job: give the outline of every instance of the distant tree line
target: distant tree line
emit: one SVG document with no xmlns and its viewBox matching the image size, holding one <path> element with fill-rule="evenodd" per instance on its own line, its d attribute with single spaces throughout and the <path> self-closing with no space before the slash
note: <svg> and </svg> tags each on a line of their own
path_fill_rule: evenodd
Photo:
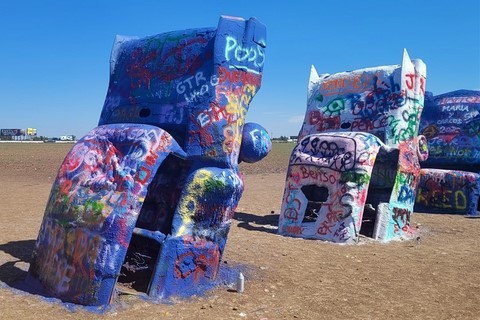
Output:
<svg viewBox="0 0 480 320">
<path fill-rule="evenodd" d="M 277 138 L 272 138 L 271 140 L 274 142 L 296 142 L 298 137 L 296 136 L 283 136 L 283 135 Z"/>
</svg>

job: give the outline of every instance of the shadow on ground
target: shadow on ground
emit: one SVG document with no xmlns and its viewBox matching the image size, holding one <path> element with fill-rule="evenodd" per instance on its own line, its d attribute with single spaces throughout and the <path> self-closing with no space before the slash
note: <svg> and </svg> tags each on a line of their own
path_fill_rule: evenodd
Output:
<svg viewBox="0 0 480 320">
<path fill-rule="evenodd" d="M 246 230 L 263 232 L 275 234 L 277 233 L 279 216 L 276 214 L 272 214 L 263 216 L 258 216 L 253 214 L 241 212 L 235 212 L 233 218 L 239 222 L 238 227 L 246 229 Z"/>
<path fill-rule="evenodd" d="M 0 280 L 9 286 L 13 288 L 25 291 L 24 281 L 27 275 L 27 271 L 18 266 L 23 264 L 24 268 L 29 263 L 36 240 L 21 240 L 19 241 L 11 241 L 4 244 L 0 244 L 0 250 L 17 259 L 13 261 L 8 261 L 0 266 Z"/>
</svg>

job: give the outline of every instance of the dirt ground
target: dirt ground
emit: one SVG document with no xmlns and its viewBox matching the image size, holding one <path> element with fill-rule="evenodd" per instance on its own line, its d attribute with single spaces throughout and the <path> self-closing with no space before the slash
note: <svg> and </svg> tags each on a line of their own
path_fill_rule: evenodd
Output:
<svg viewBox="0 0 480 320">
<path fill-rule="evenodd" d="M 47 199 L 58 168 L 71 145 L 53 144 L 0 144 L 0 319 L 96 319 L 100 318 L 131 319 L 378 319 L 480 319 L 480 219 L 470 219 L 463 216 L 415 214 L 412 223 L 418 226 L 420 240 L 381 244 L 363 238 L 358 245 L 338 245 L 317 241 L 283 237 L 275 234 L 283 193 L 285 173 L 292 144 L 275 144 L 272 153 L 259 164 L 242 164 L 246 188 L 234 218 L 222 264 L 227 267 L 233 265 L 245 266 L 245 293 L 239 294 L 225 286 L 220 286 L 201 296 L 166 304 L 155 303 L 132 296 L 123 296 L 103 314 L 92 313 L 80 307 L 73 310 L 65 304 L 25 292 L 19 288 L 28 268 L 28 263 L 41 222 Z"/>
</svg>

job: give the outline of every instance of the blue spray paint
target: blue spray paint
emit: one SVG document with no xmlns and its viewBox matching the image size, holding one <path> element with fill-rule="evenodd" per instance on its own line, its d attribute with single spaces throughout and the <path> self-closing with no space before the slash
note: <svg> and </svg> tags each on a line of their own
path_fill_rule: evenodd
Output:
<svg viewBox="0 0 480 320">
<path fill-rule="evenodd" d="M 144 38 L 130 37 L 117 37 L 112 50 L 109 87 L 98 126 L 75 144 L 63 162 L 53 186 L 35 247 L 29 273 L 29 281 L 39 283 L 48 294 L 68 302 L 92 306 L 104 306 L 112 301 L 116 284 L 127 285 L 153 298 L 167 298 L 171 295 L 187 296 L 199 292 L 199 288 L 215 285 L 232 217 L 243 191 L 243 183 L 238 170 L 238 161 L 255 162 L 266 156 L 271 148 L 270 139 L 265 129 L 255 124 L 244 124 L 249 104 L 261 86 L 266 43 L 265 26 L 253 18 L 248 20 L 232 17 L 221 17 L 217 28 L 192 29 L 166 33 Z"/>
</svg>

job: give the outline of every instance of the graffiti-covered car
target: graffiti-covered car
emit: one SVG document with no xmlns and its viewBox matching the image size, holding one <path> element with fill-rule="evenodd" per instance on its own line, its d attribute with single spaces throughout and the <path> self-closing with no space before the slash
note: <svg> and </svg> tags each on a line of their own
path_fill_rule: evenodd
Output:
<svg viewBox="0 0 480 320">
<path fill-rule="evenodd" d="M 290 159 L 279 222 L 279 233 L 283 235 L 324 240 L 341 243 L 357 242 L 360 232 L 383 241 L 411 236 L 410 221 L 420 166 L 418 161 L 426 157 L 424 140 L 417 137 L 420 116 L 423 106 L 426 81 L 426 65 L 420 60 L 411 60 L 404 50 L 402 65 L 398 65 L 369 68 L 334 74 L 318 75 L 313 66 L 310 76 L 306 114 L 299 136 L 299 141 L 293 151 Z"/>
<path fill-rule="evenodd" d="M 191 29 L 165 33 L 143 38 L 118 36 L 114 43 L 111 58 L 109 87 L 98 126 L 77 142 L 64 160 L 53 185 L 31 261 L 28 280 L 38 282 L 48 293 L 65 301 L 86 305 L 106 305 L 113 299 L 117 283 L 151 297 L 163 298 L 173 295 L 192 295 L 215 281 L 226 242 L 232 216 L 243 191 L 243 182 L 238 170 L 238 161 L 255 162 L 266 156 L 271 147 L 270 139 L 264 128 L 256 124 L 244 124 L 249 105 L 261 85 L 266 43 L 265 26 L 253 18 L 246 20 L 234 17 L 221 17 L 217 28 Z"/>
<path fill-rule="evenodd" d="M 415 211 L 432 213 L 465 214 L 473 216 L 479 216 L 477 209 L 480 189 L 480 91 L 472 90 L 458 90 L 434 96 L 431 92 L 427 92 L 425 99 L 425 104 L 420 123 L 420 132 L 426 137 L 428 146 L 429 159 L 422 163 L 421 177 L 417 192 Z"/>
</svg>

